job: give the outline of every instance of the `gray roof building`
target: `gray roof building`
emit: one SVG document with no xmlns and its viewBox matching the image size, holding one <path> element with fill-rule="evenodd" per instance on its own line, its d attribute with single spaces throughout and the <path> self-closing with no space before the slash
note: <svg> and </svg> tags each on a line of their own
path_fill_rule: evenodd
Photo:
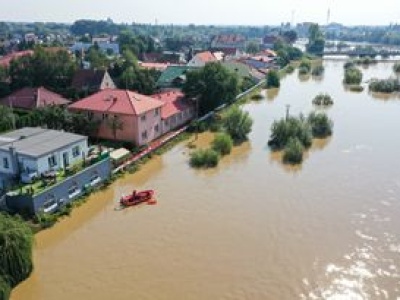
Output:
<svg viewBox="0 0 400 300">
<path fill-rule="evenodd" d="M 58 150 L 67 146 L 87 139 L 87 137 L 80 135 L 66 132 L 47 129 L 26 127 L 24 128 L 0 135 L 0 150 L 9 151 L 10 146 L 14 147 L 16 152 L 23 155 L 35 158 L 43 156 L 47 154 Z"/>
</svg>

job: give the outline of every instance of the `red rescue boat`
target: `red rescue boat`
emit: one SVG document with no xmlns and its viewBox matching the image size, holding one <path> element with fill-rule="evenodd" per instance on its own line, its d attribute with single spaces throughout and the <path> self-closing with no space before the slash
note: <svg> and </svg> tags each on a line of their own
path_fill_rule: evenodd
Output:
<svg viewBox="0 0 400 300">
<path fill-rule="evenodd" d="M 137 205 L 141 203 L 146 202 L 150 204 L 153 204 L 155 200 L 153 199 L 154 191 L 155 190 L 145 190 L 138 192 L 135 189 L 132 194 L 124 196 L 122 196 L 120 200 L 120 204 L 123 206 L 132 206 Z"/>
</svg>

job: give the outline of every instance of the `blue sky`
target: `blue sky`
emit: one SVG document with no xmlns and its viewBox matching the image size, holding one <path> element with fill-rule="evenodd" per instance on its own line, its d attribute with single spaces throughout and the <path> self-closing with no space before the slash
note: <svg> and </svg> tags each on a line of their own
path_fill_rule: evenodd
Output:
<svg viewBox="0 0 400 300">
<path fill-rule="evenodd" d="M 284 22 L 290 22 L 293 16 L 295 23 L 306 21 L 311 21 L 326 24 L 328 7 L 330 7 L 331 15 L 330 20 L 348 25 L 366 24 L 371 25 L 385 25 L 391 23 L 400 23 L 400 4 L 398 0 L 364 1 L 336 0 L 246 0 L 242 1 L 234 0 L 200 0 L 196 1 L 182 0 L 67 0 L 17 0 L 1 5 L 5 0 L 0 0 L 0 19 L 8 21 L 48 21 L 71 22 L 75 20 L 84 18 L 93 19 L 105 19 L 110 16 L 115 22 L 125 22 L 154 23 L 156 19 L 162 24 L 223 24 L 254 25 L 277 24 Z"/>
</svg>

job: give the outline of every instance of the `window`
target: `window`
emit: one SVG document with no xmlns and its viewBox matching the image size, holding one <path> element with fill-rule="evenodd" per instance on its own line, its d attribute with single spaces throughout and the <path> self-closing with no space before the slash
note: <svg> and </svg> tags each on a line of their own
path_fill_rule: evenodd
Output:
<svg viewBox="0 0 400 300">
<path fill-rule="evenodd" d="M 104 114 L 103 112 L 102 117 L 103 120 L 108 119 L 108 114 Z"/>
<path fill-rule="evenodd" d="M 169 124 L 169 119 L 166 119 L 164 122 L 165 126 L 168 126 Z"/>
<path fill-rule="evenodd" d="M 141 120 L 142 122 L 146 121 L 146 115 L 145 114 L 141 116 Z"/>
<path fill-rule="evenodd" d="M 157 107 L 154 112 L 154 116 L 158 116 L 159 114 L 159 110 Z"/>
<path fill-rule="evenodd" d="M 74 158 L 80 155 L 81 154 L 80 149 L 80 147 L 78 146 L 76 146 L 72 148 L 72 154 Z"/>
<path fill-rule="evenodd" d="M 68 194 L 70 199 L 71 199 L 79 195 L 81 191 L 78 187 L 79 186 L 75 183 L 73 183 L 68 190 Z"/>
<path fill-rule="evenodd" d="M 99 183 L 100 183 L 101 179 L 101 178 L 97 172 L 94 172 L 90 178 L 90 185 L 93 186 Z"/>
<path fill-rule="evenodd" d="M 48 213 L 54 211 L 57 207 L 58 205 L 54 196 L 55 195 L 50 195 L 45 201 L 43 205 L 43 212 Z"/>
<path fill-rule="evenodd" d="M 159 132 L 159 125 L 157 125 L 159 124 L 155 125 L 154 130 L 156 131 L 154 132 Z"/>
<path fill-rule="evenodd" d="M 143 140 L 147 139 L 147 131 L 143 131 L 145 132 L 142 132 L 142 138 Z"/>
<path fill-rule="evenodd" d="M 57 165 L 57 163 L 56 158 L 54 154 L 52 154 L 48 159 L 49 168 L 52 168 Z"/>
<path fill-rule="evenodd" d="M 3 160 L 3 166 L 5 169 L 9 169 L 9 162 L 7 157 L 4 157 Z"/>
</svg>

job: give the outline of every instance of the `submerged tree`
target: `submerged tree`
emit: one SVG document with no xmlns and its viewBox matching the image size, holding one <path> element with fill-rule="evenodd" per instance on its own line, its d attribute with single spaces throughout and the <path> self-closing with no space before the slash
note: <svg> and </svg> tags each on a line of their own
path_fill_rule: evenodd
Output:
<svg viewBox="0 0 400 300">
<path fill-rule="evenodd" d="M 266 88 L 279 88 L 280 86 L 280 78 L 279 74 L 276 70 L 272 70 L 268 72 L 266 79 Z"/>
<path fill-rule="evenodd" d="M 236 105 L 230 108 L 224 115 L 222 121 L 223 127 L 235 142 L 240 142 L 246 140 L 249 133 L 251 132 L 253 121 L 250 116 L 249 113 L 242 110 Z"/>
</svg>

